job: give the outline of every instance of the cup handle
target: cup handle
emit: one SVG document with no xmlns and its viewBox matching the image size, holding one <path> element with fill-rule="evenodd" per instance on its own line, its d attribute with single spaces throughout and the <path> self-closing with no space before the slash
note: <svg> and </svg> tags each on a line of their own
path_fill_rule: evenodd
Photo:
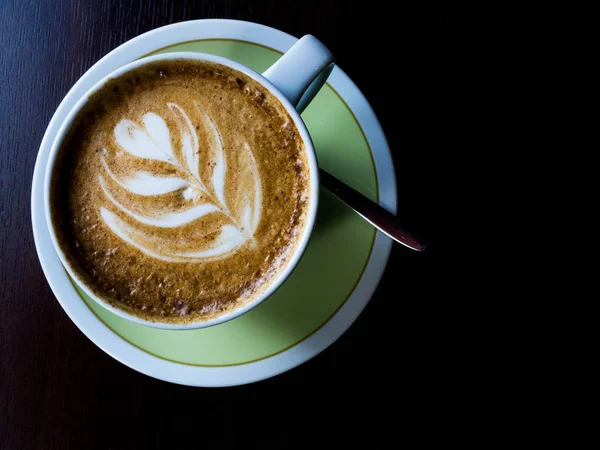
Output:
<svg viewBox="0 0 600 450">
<path fill-rule="evenodd" d="M 305 35 L 292 46 L 282 57 L 263 73 L 263 76 L 271 82 L 291 103 L 300 114 L 314 97 L 326 81 L 334 66 L 334 58 L 330 51 L 318 39 L 311 35 Z"/>
</svg>

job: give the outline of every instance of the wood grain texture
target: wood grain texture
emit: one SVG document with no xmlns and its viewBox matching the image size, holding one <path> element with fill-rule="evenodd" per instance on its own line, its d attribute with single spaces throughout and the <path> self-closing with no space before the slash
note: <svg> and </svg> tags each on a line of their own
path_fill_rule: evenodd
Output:
<svg viewBox="0 0 600 450">
<path fill-rule="evenodd" d="M 257 402 L 293 426 L 290 410 L 311 409 L 311 423 L 325 423 L 333 416 L 345 419 L 356 418 L 356 405 L 368 404 L 382 397 L 412 409 L 414 424 L 428 413 L 420 400 L 440 386 L 435 374 L 448 352 L 434 337 L 445 308 L 434 294 L 430 273 L 437 250 L 431 224 L 444 221 L 433 212 L 435 182 L 432 169 L 446 133 L 445 117 L 451 113 L 447 72 L 452 53 L 444 14 L 428 10 L 387 10 L 385 2 L 307 1 L 271 1 L 143 0 L 0 0 L 0 449 L 63 449 L 170 448 L 174 434 L 192 437 L 193 442 L 226 432 L 228 441 L 255 436 L 238 432 L 237 422 L 264 427 L 267 419 L 258 415 Z M 429 248 L 423 253 L 415 253 L 396 244 L 381 285 L 363 314 L 342 338 L 316 358 L 289 372 L 253 385 L 222 389 L 195 389 L 165 383 L 140 374 L 117 362 L 90 342 L 66 316 L 50 290 L 37 259 L 31 227 L 30 188 L 36 155 L 45 129 L 58 104 L 78 78 L 101 57 L 125 41 L 154 28 L 179 21 L 202 18 L 231 18 L 267 24 L 296 36 L 313 33 L 331 49 L 338 62 L 366 95 L 381 121 L 393 152 L 398 180 L 399 210 L 406 224 L 422 236 Z M 259 439 L 286 442 L 281 434 L 263 430 Z M 398 70 L 386 69 L 386 58 L 396 59 Z"/>
</svg>

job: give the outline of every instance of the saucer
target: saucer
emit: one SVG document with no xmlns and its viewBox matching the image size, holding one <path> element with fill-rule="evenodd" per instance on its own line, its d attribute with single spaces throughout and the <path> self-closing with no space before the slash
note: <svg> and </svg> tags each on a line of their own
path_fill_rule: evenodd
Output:
<svg viewBox="0 0 600 450">
<path fill-rule="evenodd" d="M 305 254 L 290 278 L 269 299 L 239 318 L 210 328 L 184 331 L 160 330 L 133 323 L 115 315 L 89 298 L 69 278 L 52 245 L 44 214 L 43 183 L 50 147 L 62 122 L 70 110 L 88 89 L 107 74 L 136 59 L 154 54 L 178 51 L 193 51 L 220 55 L 244 64 L 262 73 L 298 40 L 276 29 L 252 23 L 229 20 L 199 20 L 174 24 L 145 33 L 110 52 L 86 72 L 63 99 L 49 124 L 41 144 L 34 171 L 32 191 L 32 221 L 37 252 L 45 275 L 58 301 L 76 326 L 101 349 L 122 363 L 149 376 L 174 383 L 195 386 L 229 386 L 250 383 L 274 376 L 297 366 L 318 354 L 340 337 L 359 315 L 370 299 L 383 273 L 392 245 L 391 240 L 379 232 L 326 191 L 322 190 L 317 220 L 313 234 Z M 337 66 L 326 84 L 302 115 L 315 145 L 319 166 L 392 211 L 396 211 L 396 184 L 392 160 L 383 131 L 366 99 L 347 75 Z"/>
</svg>

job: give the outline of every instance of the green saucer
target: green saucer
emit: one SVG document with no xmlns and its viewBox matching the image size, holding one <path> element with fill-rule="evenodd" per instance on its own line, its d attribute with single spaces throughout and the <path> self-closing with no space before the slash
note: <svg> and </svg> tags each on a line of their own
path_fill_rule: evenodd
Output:
<svg viewBox="0 0 600 450">
<path fill-rule="evenodd" d="M 159 330 L 130 322 L 113 314 L 89 298 L 77 287 L 78 292 L 96 317 L 123 339 L 145 352 L 162 359 L 188 365 L 210 367 L 239 365 L 270 357 L 292 347 L 307 338 L 324 325 L 348 299 L 361 277 L 371 253 L 376 233 L 372 227 L 326 191 L 322 191 L 316 225 L 305 255 L 291 276 L 275 294 L 250 312 L 229 322 L 205 329 L 184 331 Z M 315 145 L 319 166 L 374 200 L 377 200 L 377 182 L 371 150 L 356 119 L 344 101 L 330 86 L 326 85 L 302 115 Z M 181 51 L 195 51 L 223 56 L 246 65 L 259 72 L 263 72 L 282 55 L 279 51 L 248 42 L 224 39 L 209 39 L 189 42 L 161 49 L 151 54 Z"/>
</svg>

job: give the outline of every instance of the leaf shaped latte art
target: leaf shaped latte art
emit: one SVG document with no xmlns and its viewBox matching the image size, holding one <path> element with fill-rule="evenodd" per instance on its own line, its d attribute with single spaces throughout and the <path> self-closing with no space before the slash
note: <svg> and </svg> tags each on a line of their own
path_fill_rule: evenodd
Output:
<svg viewBox="0 0 600 450">
<path fill-rule="evenodd" d="M 120 175 L 124 170 L 114 172 L 104 155 L 101 157 L 104 170 L 98 180 L 110 207 L 100 207 L 100 216 L 108 228 L 118 237 L 151 257 L 170 262 L 197 262 L 222 258 L 232 254 L 245 245 L 254 245 L 254 234 L 260 221 L 262 195 L 261 182 L 256 161 L 251 149 L 247 143 L 238 151 L 243 152 L 239 159 L 245 162 L 237 177 L 228 180 L 227 160 L 222 137 L 217 124 L 201 106 L 194 102 L 199 123 L 195 126 L 185 110 L 175 103 L 166 103 L 176 127 L 173 131 L 161 116 L 152 112 L 144 114 L 141 125 L 129 119 L 122 119 L 114 128 L 115 143 L 131 157 L 156 162 L 169 169 L 169 176 L 160 175 L 160 171 L 126 170 L 127 176 Z M 172 229 L 188 225 L 210 214 L 221 214 L 224 220 L 210 242 L 197 249 L 177 250 L 177 245 L 165 245 L 164 238 L 151 230 Z M 141 212 L 126 205 L 135 205 L 137 195 L 146 198 L 176 193 L 181 190 L 181 197 L 187 202 L 184 208 L 171 211 L 158 210 Z M 232 202 L 225 192 L 226 182 L 245 180 L 245 187 L 237 186 L 234 192 L 242 192 L 241 200 Z M 179 139 L 179 148 L 173 149 L 173 132 Z M 203 131 L 204 148 L 200 148 L 199 129 Z M 203 176 L 200 167 L 203 163 L 207 165 Z"/>
</svg>

